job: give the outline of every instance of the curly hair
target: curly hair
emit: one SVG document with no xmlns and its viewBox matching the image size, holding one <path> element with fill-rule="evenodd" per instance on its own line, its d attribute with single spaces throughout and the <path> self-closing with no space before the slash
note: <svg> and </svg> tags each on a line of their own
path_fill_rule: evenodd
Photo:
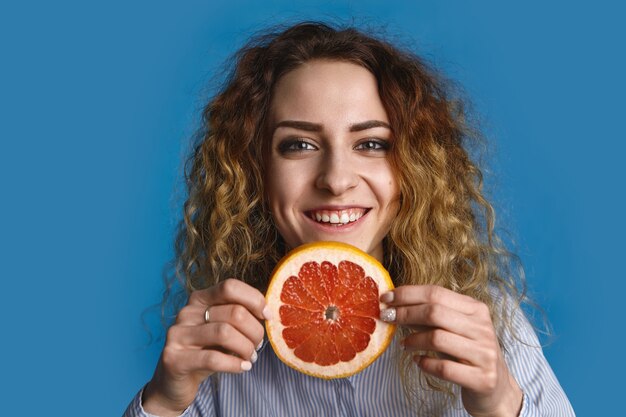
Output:
<svg viewBox="0 0 626 417">
<path fill-rule="evenodd" d="M 381 99 L 389 117 L 395 139 L 389 157 L 400 187 L 401 199 L 399 212 L 384 243 L 384 263 L 397 285 L 416 284 L 435 284 L 478 299 L 490 307 L 496 328 L 511 327 L 495 296 L 494 289 L 513 298 L 519 304 L 523 297 L 523 273 L 510 270 L 515 259 L 501 244 L 494 231 L 495 217 L 493 208 L 483 195 L 482 173 L 470 156 L 471 150 L 482 142 L 481 134 L 471 127 L 461 100 L 453 97 L 451 85 L 419 57 L 353 28 L 338 28 L 323 23 L 306 22 L 257 36 L 236 54 L 233 69 L 224 86 L 203 110 L 203 125 L 193 152 L 184 167 L 188 195 L 175 242 L 175 274 L 187 292 L 208 287 L 230 277 L 236 277 L 264 291 L 273 268 L 285 251 L 285 245 L 273 222 L 264 191 L 264 176 L 269 143 L 267 132 L 268 111 L 274 86 L 281 76 L 308 61 L 317 59 L 336 60 L 357 64 L 369 70 L 376 78 Z M 449 384 L 421 373 L 408 365 L 410 357 L 405 355 L 399 364 L 408 394 L 414 390 L 417 380 L 433 389 L 453 394 Z"/>
</svg>

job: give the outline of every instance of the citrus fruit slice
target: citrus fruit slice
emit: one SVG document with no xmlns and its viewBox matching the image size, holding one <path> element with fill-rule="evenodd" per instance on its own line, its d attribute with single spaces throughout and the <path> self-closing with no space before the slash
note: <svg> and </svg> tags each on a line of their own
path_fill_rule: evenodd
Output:
<svg viewBox="0 0 626 417">
<path fill-rule="evenodd" d="M 303 373 L 326 379 L 347 377 L 360 371 L 372 363 L 389 345 L 395 326 L 379 320 L 380 311 L 385 305 L 379 302 L 380 294 L 393 289 L 393 284 L 387 271 L 376 259 L 351 245 L 335 242 L 317 242 L 303 245 L 289 252 L 278 264 L 274 270 L 266 295 L 267 304 L 274 317 L 265 323 L 269 340 L 277 356 L 287 365 Z"/>
</svg>

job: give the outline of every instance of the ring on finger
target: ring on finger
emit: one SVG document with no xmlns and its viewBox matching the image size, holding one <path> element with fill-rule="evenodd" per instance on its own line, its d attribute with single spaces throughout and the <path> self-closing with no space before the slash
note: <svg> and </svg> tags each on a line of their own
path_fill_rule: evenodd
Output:
<svg viewBox="0 0 626 417">
<path fill-rule="evenodd" d="M 209 323 L 210 319 L 210 307 L 211 306 L 207 307 L 205 311 L 204 316 L 205 323 Z"/>
</svg>

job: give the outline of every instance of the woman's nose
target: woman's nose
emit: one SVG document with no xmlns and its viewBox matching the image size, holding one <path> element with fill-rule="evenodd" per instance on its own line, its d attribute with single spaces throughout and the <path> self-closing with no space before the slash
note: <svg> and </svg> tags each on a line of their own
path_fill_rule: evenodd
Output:
<svg viewBox="0 0 626 417">
<path fill-rule="evenodd" d="M 328 190 L 332 194 L 338 196 L 355 187 L 358 183 L 359 177 L 355 169 L 354 163 L 349 156 L 339 152 L 330 152 L 324 155 L 320 164 L 320 171 L 316 181 L 316 186 L 320 189 Z"/>
</svg>

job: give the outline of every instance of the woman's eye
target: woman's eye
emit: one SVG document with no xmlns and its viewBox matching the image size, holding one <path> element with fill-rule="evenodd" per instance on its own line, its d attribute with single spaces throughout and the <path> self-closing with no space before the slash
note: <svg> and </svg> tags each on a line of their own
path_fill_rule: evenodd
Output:
<svg viewBox="0 0 626 417">
<path fill-rule="evenodd" d="M 299 139 L 295 139 L 293 140 L 287 140 L 279 144 L 278 148 L 279 152 L 284 153 L 296 152 L 300 152 L 318 149 L 313 145 L 305 140 Z"/>
<path fill-rule="evenodd" d="M 389 150 L 390 146 L 389 142 L 385 140 L 375 139 L 370 139 L 361 142 L 357 145 L 355 149 L 359 150 L 374 151 L 382 151 Z"/>
</svg>

